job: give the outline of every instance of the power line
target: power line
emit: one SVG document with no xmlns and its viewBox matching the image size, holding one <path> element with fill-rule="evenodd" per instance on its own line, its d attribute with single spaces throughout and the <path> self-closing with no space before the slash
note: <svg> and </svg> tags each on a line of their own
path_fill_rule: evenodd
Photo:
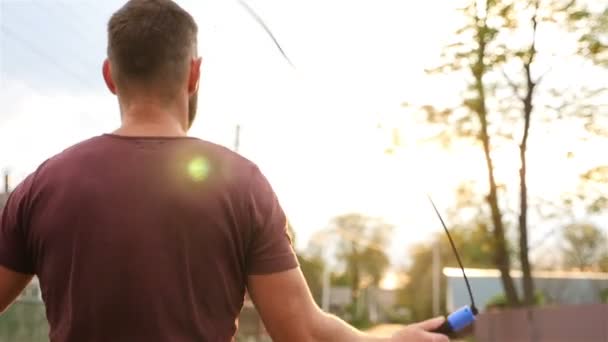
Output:
<svg viewBox="0 0 608 342">
<path fill-rule="evenodd" d="M 51 98 L 54 96 L 49 95 L 44 91 L 39 88 L 35 85 L 25 82 L 27 83 L 24 83 L 27 88 L 27 90 L 41 97 L 44 97 Z M 90 112 L 84 111 L 82 111 L 77 114 L 82 114 L 89 122 L 90 124 L 94 125 L 98 125 L 100 122 L 100 120 L 96 119 L 94 115 L 93 116 Z"/>
<path fill-rule="evenodd" d="M 97 88 L 90 83 L 79 74 L 66 67 L 52 56 L 48 54 L 44 51 L 39 48 L 29 40 L 24 38 L 14 31 L 5 25 L 0 24 L 0 30 L 21 44 L 32 52 L 50 63 L 67 75 L 69 75 L 74 79 L 86 86 L 92 88 Z"/>
<path fill-rule="evenodd" d="M 87 36 L 83 34 L 83 30 L 78 29 L 78 27 L 71 25 L 74 22 L 70 21 L 64 19 L 66 18 L 61 18 L 58 16 L 54 16 L 58 19 L 57 21 L 61 23 L 70 33 L 79 36 L 83 41 L 87 42 L 90 47 L 93 47 L 94 44 L 89 40 Z M 56 12 L 56 6 L 59 6 L 63 8 L 68 12 L 72 13 L 72 17 L 79 17 L 78 13 L 72 12 L 71 8 L 60 2 L 55 2 L 55 7 L 44 2 L 39 1 L 37 2 L 33 2 L 34 5 L 39 8 L 39 10 L 46 14 L 48 14 L 50 8 L 52 12 Z M 45 12 L 44 8 L 48 9 L 46 10 Z"/>
<path fill-rule="evenodd" d="M 41 97 L 53 98 L 53 96 L 48 94 L 48 91 L 44 91 L 38 87 L 35 83 L 29 82 L 23 82 L 24 86 L 27 87 L 28 92 L 33 93 Z M 90 123 L 95 125 L 99 124 L 99 120 L 95 119 L 95 117 L 90 113 L 86 111 L 82 111 L 81 113 Z M 53 63 L 59 72 L 66 73 L 65 69 L 60 66 L 62 65 L 55 65 L 58 63 Z M 4 26 L 0 25 L 0 30 L 5 28 Z M 36 52 L 30 50 L 30 52 Z"/>
<path fill-rule="evenodd" d="M 265 31 L 272 40 L 279 51 L 284 58 L 291 66 L 295 68 L 294 65 L 286 54 L 276 38 L 272 32 L 261 17 L 243 0 L 239 0 L 239 2 L 247 11 L 258 23 Z"/>
</svg>

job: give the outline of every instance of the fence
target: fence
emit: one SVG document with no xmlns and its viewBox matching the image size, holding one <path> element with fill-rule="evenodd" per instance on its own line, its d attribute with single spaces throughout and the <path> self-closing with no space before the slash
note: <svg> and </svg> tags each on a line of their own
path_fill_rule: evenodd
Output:
<svg viewBox="0 0 608 342">
<path fill-rule="evenodd" d="M 48 342 L 49 327 L 46 317 L 44 304 L 40 301 L 36 300 L 19 300 L 10 306 L 6 312 L 0 315 L 0 342 Z M 246 306 L 240 316 L 239 329 L 236 340 L 238 342 L 265 342 L 269 341 L 257 313 L 253 307 Z"/>
<path fill-rule="evenodd" d="M 476 342 L 608 342 L 608 305 L 599 304 L 593 305 L 564 306 L 530 309 L 517 309 L 483 313 L 476 322 L 474 332 Z"/>
<path fill-rule="evenodd" d="M 15 303 L 4 313 L 0 317 L 0 342 L 48 342 L 48 325 L 46 317 L 44 305 L 40 302 L 36 301 L 28 301 L 24 300 Z"/>
</svg>

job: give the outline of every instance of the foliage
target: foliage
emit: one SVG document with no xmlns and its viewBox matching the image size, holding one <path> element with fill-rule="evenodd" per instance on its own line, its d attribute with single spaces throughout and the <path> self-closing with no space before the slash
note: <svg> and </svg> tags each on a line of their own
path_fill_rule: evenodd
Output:
<svg viewBox="0 0 608 342">
<path fill-rule="evenodd" d="M 488 300 L 486 306 L 486 310 L 507 308 L 508 306 L 507 300 L 504 294 L 500 294 L 495 296 Z"/>
<path fill-rule="evenodd" d="M 600 293 L 600 297 L 603 304 L 604 303 L 608 304 L 608 288 L 604 288 Z"/>
<path fill-rule="evenodd" d="M 322 302 L 323 280 L 323 274 L 325 266 L 324 260 L 319 256 L 304 256 L 298 253 L 298 259 L 300 266 L 302 272 L 306 280 L 315 301 L 320 306 Z"/>
<path fill-rule="evenodd" d="M 386 247 L 391 236 L 393 227 L 379 219 L 367 217 L 359 214 L 349 214 L 333 218 L 330 230 L 340 237 L 338 241 L 336 256 L 338 261 L 342 263 L 345 268 L 345 274 L 347 278 L 357 291 L 363 284 L 374 285 L 378 285 L 390 263 L 389 259 L 386 253 Z"/>
<path fill-rule="evenodd" d="M 487 201 L 492 224 L 489 229 L 493 234 L 494 243 L 493 260 L 499 270 L 509 305 L 533 304 L 534 289 L 528 253 L 528 161 L 527 154 L 530 135 L 534 133 L 534 127 L 565 116 L 579 120 L 589 132 L 602 131 L 596 123 L 598 118 L 606 113 L 597 104 L 604 87 L 592 82 L 574 87 L 570 81 L 561 86 L 559 82 L 545 83 L 547 74 L 555 73 L 552 66 L 570 62 L 590 60 L 601 66 L 606 59 L 607 12 L 594 12 L 583 0 L 471 0 L 462 10 L 465 23 L 454 35 L 454 43 L 447 46 L 443 53 L 443 64 L 431 70 L 431 73 L 464 80 L 461 92 L 461 104 L 447 108 L 437 108 L 430 105 L 422 106 L 420 110 L 427 122 L 443 128 L 437 138 L 444 143 L 449 143 L 454 139 L 464 139 L 477 143 L 482 149 L 487 171 Z M 493 151 L 498 145 L 516 147 L 519 155 L 519 186 L 517 190 L 518 204 L 513 214 L 517 218 L 518 244 L 518 260 L 523 272 L 523 298 L 519 298 L 510 275 L 511 259 L 507 246 L 507 210 L 510 196 L 496 177 Z M 604 202 L 594 203 L 593 208 L 605 208 Z M 570 76 L 557 73 L 557 79 Z M 561 39 L 550 37 L 557 34 Z"/>
<path fill-rule="evenodd" d="M 486 310 L 495 309 L 503 309 L 509 307 L 508 302 L 504 294 L 500 294 L 495 296 L 488 300 L 486 304 Z M 534 305 L 545 305 L 547 302 L 545 295 L 541 292 L 536 292 L 534 298 Z"/>
<path fill-rule="evenodd" d="M 438 241 L 440 253 L 440 265 L 446 267 L 457 267 L 457 262 L 449 244 L 447 237 L 443 234 L 438 234 L 431 244 L 421 244 L 413 248 L 411 254 L 412 264 L 408 267 L 407 272 L 410 280 L 400 294 L 400 303 L 411 309 L 412 319 L 416 321 L 432 317 L 432 272 L 430 272 L 433 258 L 433 247 Z M 483 223 L 475 222 L 467 227 L 463 226 L 455 227 L 451 232 L 452 237 L 458 249 L 462 261 L 467 267 L 488 268 L 493 266 L 492 257 L 494 240 Z M 441 277 L 440 303 L 443 311 L 445 311 L 445 293 L 446 283 L 444 277 Z"/>
<path fill-rule="evenodd" d="M 587 23 L 591 29 L 586 31 L 579 37 L 580 47 L 580 53 L 591 57 L 594 62 L 600 65 L 608 66 L 608 7 L 601 12 L 593 14 L 583 10 L 573 14 L 575 14 L 587 19 Z"/>
<path fill-rule="evenodd" d="M 320 306 L 322 302 L 323 282 L 323 272 L 325 271 L 326 263 L 321 254 L 319 249 L 309 248 L 308 253 L 296 252 L 299 265 L 305 279 L 313 297 L 316 303 Z M 296 242 L 296 237 L 295 230 L 289 221 L 287 227 L 287 232 L 294 246 Z"/>
<path fill-rule="evenodd" d="M 587 223 L 578 223 L 567 226 L 563 231 L 563 243 L 562 250 L 564 267 L 569 268 L 575 268 L 581 270 L 598 270 L 601 260 L 606 257 L 608 242 L 602 230 L 593 224 Z"/>
<path fill-rule="evenodd" d="M 350 317 L 349 322 L 352 326 L 358 329 L 363 330 L 367 329 L 373 326 L 372 322 L 370 320 L 368 315 L 368 311 L 365 304 L 352 303 L 347 307 L 346 311 L 351 313 L 358 312 L 358 314 Z M 358 305 L 362 305 L 362 307 L 358 307 Z"/>
<path fill-rule="evenodd" d="M 295 246 L 296 241 L 296 237 L 295 230 L 290 222 L 288 220 L 286 229 L 289 237 L 293 246 Z"/>
<path fill-rule="evenodd" d="M 608 165 L 601 165 L 589 170 L 580 176 L 580 184 L 576 196 L 578 201 L 585 203 L 585 209 L 590 213 L 597 214 L 608 208 Z"/>
<path fill-rule="evenodd" d="M 604 253 L 600 258 L 599 262 L 598 263 L 598 267 L 600 272 L 608 272 L 608 253 Z"/>
<path fill-rule="evenodd" d="M 386 247 L 391 236 L 393 227 L 379 219 L 369 217 L 359 214 L 346 214 L 333 219 L 327 231 L 339 237 L 338 241 L 336 255 L 337 260 L 343 267 L 342 281 L 351 287 L 352 303 L 357 303 L 361 289 L 370 285 L 378 285 L 391 262 L 386 253 Z M 353 311 L 353 319 L 358 319 L 357 315 Z"/>
</svg>

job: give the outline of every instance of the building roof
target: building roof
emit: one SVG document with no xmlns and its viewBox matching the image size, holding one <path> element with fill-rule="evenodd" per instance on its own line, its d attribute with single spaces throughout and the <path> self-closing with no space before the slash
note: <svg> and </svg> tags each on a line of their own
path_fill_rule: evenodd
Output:
<svg viewBox="0 0 608 342">
<path fill-rule="evenodd" d="M 557 279 L 585 279 L 608 280 L 608 273 L 579 271 L 532 271 L 532 278 Z M 465 268 L 466 276 L 469 278 L 496 278 L 500 277 L 500 272 L 496 269 L 487 269 Z M 447 267 L 442 270 L 444 275 L 449 278 L 463 278 L 462 270 L 458 268 Z M 511 277 L 516 278 L 521 278 L 523 273 L 519 270 L 510 270 Z"/>
<path fill-rule="evenodd" d="M 555 271 L 536 271 L 532 273 L 536 291 L 544 295 L 547 304 L 571 305 L 601 303 L 601 291 L 608 288 L 608 273 Z M 482 311 L 486 308 L 488 303 L 504 292 L 499 271 L 492 269 L 465 269 L 478 308 Z M 461 268 L 444 268 L 443 273 L 447 278 L 446 295 L 446 307 L 450 312 L 469 303 L 469 295 L 463 277 Z M 517 293 L 521 294 L 523 289 L 521 271 L 511 271 Z"/>
</svg>

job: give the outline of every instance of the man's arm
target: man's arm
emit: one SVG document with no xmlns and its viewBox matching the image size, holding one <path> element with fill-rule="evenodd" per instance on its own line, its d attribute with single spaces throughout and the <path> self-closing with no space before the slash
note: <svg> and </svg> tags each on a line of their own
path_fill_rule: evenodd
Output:
<svg viewBox="0 0 608 342">
<path fill-rule="evenodd" d="M 0 313 L 3 313 L 18 296 L 30 282 L 33 276 L 33 275 L 22 274 L 13 271 L 5 267 L 0 266 Z"/>
<path fill-rule="evenodd" d="M 27 246 L 27 223 L 25 218 L 29 216 L 28 207 L 30 189 L 32 185 L 33 177 L 31 174 L 20 184 L 15 189 L 11 194 L 0 214 L 0 313 L 5 311 L 32 279 L 34 272 L 33 262 L 30 257 Z"/>
<path fill-rule="evenodd" d="M 248 291 L 266 327 L 274 341 L 300 341 L 363 342 L 449 342 L 448 338 L 443 335 L 427 332 L 438 327 L 443 323 L 443 319 L 430 320 L 406 327 L 391 338 L 373 337 L 357 330 L 338 318 L 323 312 L 315 303 L 300 269 L 296 268 L 291 270 L 273 274 L 263 275 L 252 275 L 248 277 Z"/>
<path fill-rule="evenodd" d="M 274 341 L 281 342 L 322 342 L 326 341 L 337 342 L 393 341 L 398 342 L 448 342 L 447 337 L 427 332 L 443 324 L 443 319 L 428 321 L 406 327 L 392 338 L 382 338 L 369 336 L 353 328 L 337 317 L 323 313 L 315 303 L 305 280 L 298 266 L 296 256 L 287 233 L 287 218 L 270 183 L 256 166 L 252 171 L 243 206 L 245 220 L 243 226 L 249 228 L 245 231 L 249 239 L 247 243 L 247 284 L 249 293 Z"/>
</svg>

